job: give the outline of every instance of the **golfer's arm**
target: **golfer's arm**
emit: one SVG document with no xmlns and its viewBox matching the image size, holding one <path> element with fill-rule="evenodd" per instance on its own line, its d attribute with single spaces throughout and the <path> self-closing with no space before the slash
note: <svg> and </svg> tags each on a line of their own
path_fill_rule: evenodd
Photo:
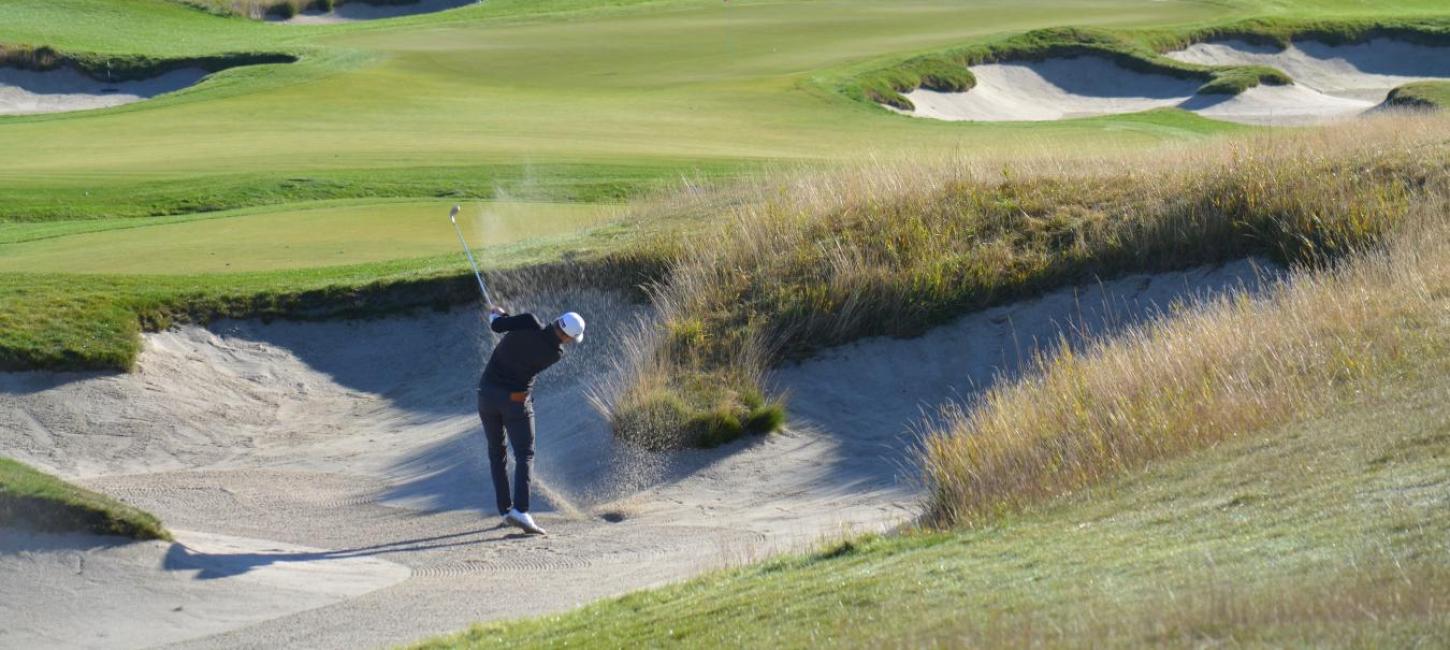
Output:
<svg viewBox="0 0 1450 650">
<path fill-rule="evenodd" d="M 492 319 L 489 326 L 495 333 L 503 333 L 518 330 L 543 330 L 543 324 L 533 315 L 529 313 L 510 316 L 499 316 Z"/>
</svg>

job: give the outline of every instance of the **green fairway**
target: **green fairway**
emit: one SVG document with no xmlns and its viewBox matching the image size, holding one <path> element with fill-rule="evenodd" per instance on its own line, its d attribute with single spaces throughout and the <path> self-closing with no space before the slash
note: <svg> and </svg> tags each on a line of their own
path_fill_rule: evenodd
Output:
<svg viewBox="0 0 1450 650">
<path fill-rule="evenodd" d="M 909 118 L 853 98 L 845 89 L 862 75 L 920 55 L 1059 26 L 1173 33 L 1260 16 L 1286 20 L 1431 19 L 1450 15 L 1440 0 L 1216 0 L 814 0 L 494 0 L 442 13 L 338 25 L 286 25 L 213 14 L 173 0 L 10 0 L 0 4 L 0 46 L 50 47 L 101 72 L 108 64 L 163 67 L 194 56 L 241 61 L 256 55 L 295 57 L 297 61 L 221 69 L 194 87 L 147 101 L 103 110 L 1 117 L 0 196 L 0 302 L 7 306 L 16 347 L 0 350 L 11 367 L 126 364 L 137 344 L 117 339 L 170 321 L 150 314 L 205 319 L 220 313 L 286 315 L 303 303 L 314 313 L 369 313 L 370 304 L 326 309 L 289 291 L 352 297 L 379 282 L 463 272 L 432 213 L 454 201 L 615 203 L 689 180 L 715 181 L 771 169 L 847 165 L 863 160 L 943 156 L 1000 157 L 1049 152 L 1088 156 L 1245 130 L 1176 110 L 1045 123 L 953 123 Z M 604 213 L 560 205 L 548 219 L 509 217 L 507 234 L 478 234 L 480 247 L 509 241 L 511 260 L 554 261 L 585 241 L 619 250 L 619 237 L 576 237 L 564 231 L 597 223 Z M 116 296 L 88 288 L 86 301 L 74 297 L 68 273 L 115 274 Z M 352 271 L 318 275 L 307 270 L 349 264 Z M 225 310 L 208 301 L 225 296 Z"/>
<path fill-rule="evenodd" d="M 203 218 L 173 218 L 158 220 L 118 220 L 0 225 L 0 272 L 175 274 L 257 271 L 352 264 L 461 252 L 455 234 L 445 215 L 450 204 L 436 200 L 258 210 L 210 214 Z M 468 202 L 458 219 L 471 246 L 479 249 L 543 237 L 566 234 L 604 222 L 617 210 L 606 205 L 508 202 Z"/>
<path fill-rule="evenodd" d="M 54 46 L 73 53 L 175 57 L 240 52 L 282 52 L 301 56 L 300 62 L 224 70 L 195 88 L 141 104 L 93 112 L 0 118 L 0 150 L 26 153 L 0 158 L 0 219 L 55 216 L 57 204 L 73 206 L 67 217 L 134 213 L 89 197 L 170 201 L 152 212 L 186 211 L 185 197 L 206 196 L 195 208 L 218 209 L 302 199 L 364 197 L 386 186 L 389 196 L 433 194 L 427 171 L 527 166 L 553 173 L 565 164 L 572 181 L 616 180 L 618 168 L 646 169 L 626 184 L 636 186 L 699 168 L 730 169 L 771 161 L 829 161 L 935 152 L 1016 150 L 1025 145 L 1074 149 L 1132 146 L 1224 130 L 1222 124 L 1167 115 L 1042 124 L 950 124 L 902 117 L 834 93 L 835 84 L 858 72 L 927 51 L 1043 27 L 1067 25 L 1108 27 L 1187 26 L 1247 16 L 1352 17 L 1446 13 L 1441 3 L 1407 0 L 1388 6 L 1346 0 L 1275 3 L 1113 0 L 980 0 L 764 2 L 685 0 L 617 5 L 572 0 L 534 4 L 508 0 L 406 19 L 323 27 L 270 24 L 213 15 L 167 0 L 36 0 L 14 0 L 0 5 L 0 43 Z M 326 195 L 278 185 L 297 175 L 338 187 Z M 244 187 L 204 190 L 189 180 L 241 177 Z M 487 199 L 489 189 L 461 182 L 457 190 Z M 129 192 L 140 185 L 154 190 L 140 198 Z M 543 188 L 556 198 L 571 190 Z"/>
<path fill-rule="evenodd" d="M 887 155 L 1020 145 L 1024 139 L 1057 146 L 1091 146 L 1110 130 L 1117 146 L 1219 130 L 1212 122 L 1178 119 L 1142 125 L 1142 119 L 1028 127 L 966 127 L 909 119 L 829 93 L 827 80 L 853 65 L 989 35 L 1060 24 L 1161 25 L 1207 20 L 1226 14 L 1222 7 L 1194 2 L 1040 0 L 1035 2 L 919 0 L 884 7 L 873 0 L 830 0 L 826 2 L 670 2 L 572 16 L 491 18 L 510 7 L 478 7 L 397 21 L 326 28 L 275 25 L 209 15 L 160 0 L 117 1 L 105 22 L 85 14 L 84 3 L 22 0 L 0 6 L 0 41 L 55 45 L 72 50 L 178 56 L 245 50 L 297 53 L 301 63 L 225 70 L 196 88 L 159 100 L 101 112 L 0 119 L 0 150 L 28 152 L 0 160 L 0 199 L 21 194 L 7 209 L 19 217 L 37 191 L 51 200 L 133 185 L 224 174 L 323 176 L 372 169 L 374 183 L 392 182 L 395 171 L 479 165 L 648 165 L 668 159 L 664 177 L 699 166 L 746 165 L 765 160 L 842 160 L 869 152 Z M 73 23 L 76 29 L 50 39 L 44 26 Z M 238 197 L 227 208 L 252 202 Z"/>
</svg>

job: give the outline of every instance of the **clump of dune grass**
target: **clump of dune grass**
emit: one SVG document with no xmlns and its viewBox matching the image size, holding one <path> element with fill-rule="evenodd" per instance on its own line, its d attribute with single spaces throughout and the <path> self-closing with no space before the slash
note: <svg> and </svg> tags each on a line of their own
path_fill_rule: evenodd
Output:
<svg viewBox="0 0 1450 650">
<path fill-rule="evenodd" d="M 1258 300 L 1239 295 L 1215 300 L 1175 317 L 1154 322 L 1077 351 L 1063 345 L 1055 356 L 1038 358 L 1022 380 L 989 390 L 967 408 L 955 411 L 942 430 L 928 437 L 923 463 L 931 488 L 929 518 L 940 524 L 975 524 L 1087 487 L 1155 460 L 1175 456 L 1319 414 L 1356 397 L 1361 380 L 1416 371 L 1418 360 L 1443 358 L 1450 350 L 1450 223 L 1445 202 L 1420 205 L 1414 221 L 1378 248 L 1371 248 L 1329 271 L 1301 274 Z"/>
<path fill-rule="evenodd" d="M 10 459 L 0 458 L 0 528 L 22 528 L 55 533 L 82 532 L 129 537 L 142 540 L 170 540 L 171 536 L 154 516 L 101 494 L 79 487 Z"/>
<path fill-rule="evenodd" d="M 761 394 L 766 402 L 779 402 L 764 379 L 773 360 L 800 358 L 819 348 L 875 335 L 910 336 L 967 312 L 1073 283 L 1127 273 L 1165 271 L 1261 254 L 1288 266 L 1326 264 L 1393 231 L 1412 207 L 1450 195 L 1450 122 L 1426 117 L 1395 116 L 1330 128 L 1259 135 L 1139 155 L 1002 161 L 964 160 L 874 163 L 835 173 L 790 176 L 745 189 L 732 188 L 724 201 L 693 190 L 673 199 L 681 212 L 723 207 L 711 226 L 690 235 L 669 252 L 675 264 L 652 292 L 659 316 L 642 333 L 632 379 L 604 400 L 620 435 L 643 439 L 633 429 L 641 422 L 686 422 L 708 412 L 732 409 L 743 422 L 750 405 L 729 396 Z M 643 417 L 643 410 L 670 417 Z"/>
</svg>

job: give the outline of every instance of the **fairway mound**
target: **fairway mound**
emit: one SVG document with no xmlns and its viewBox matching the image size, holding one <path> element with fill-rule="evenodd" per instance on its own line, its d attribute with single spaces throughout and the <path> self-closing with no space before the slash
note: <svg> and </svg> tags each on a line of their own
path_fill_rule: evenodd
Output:
<svg viewBox="0 0 1450 650">
<path fill-rule="evenodd" d="M 269 20 L 290 24 L 331 24 L 392 18 L 439 12 L 466 6 L 477 4 L 479 0 L 419 0 L 410 3 L 399 2 L 374 3 L 355 1 L 339 3 L 330 11 L 308 9 L 290 17 L 268 16 Z"/>
<path fill-rule="evenodd" d="M 1311 41 L 1285 48 L 1250 44 L 1239 40 L 1199 43 L 1165 55 L 1182 62 L 1211 66 L 1264 65 L 1280 69 L 1296 80 L 1294 85 L 1256 85 L 1236 95 L 1198 93 L 1201 81 L 1128 68 L 1108 58 L 1090 55 L 971 65 L 977 84 L 965 92 L 947 92 L 918 88 L 904 95 L 915 108 L 909 111 L 893 110 L 915 116 L 956 121 L 1046 121 L 1115 114 L 1174 107 L 1224 121 L 1264 125 L 1312 124 L 1360 115 L 1382 104 L 1393 88 L 1412 82 L 1450 78 L 1450 49 L 1380 38 L 1357 44 L 1335 46 Z"/>
<path fill-rule="evenodd" d="M 1264 65 L 1279 69 L 1292 77 L 1297 86 L 1344 100 L 1355 100 L 1371 106 L 1384 101 L 1391 89 L 1408 83 L 1450 78 L 1450 47 L 1426 45 L 1388 38 L 1375 38 L 1360 43 L 1333 45 L 1313 40 L 1293 43 L 1286 47 L 1270 44 L 1257 44 L 1237 39 L 1197 43 L 1165 55 L 1179 61 L 1209 66 Z"/>
<path fill-rule="evenodd" d="M 189 611 L 184 591 L 215 575 L 246 582 L 265 570 L 313 570 L 362 575 L 364 587 L 400 578 L 387 564 L 406 566 L 409 577 L 385 589 L 342 600 L 288 587 L 271 590 L 270 615 L 238 591 L 238 619 L 201 607 L 184 630 L 157 629 L 154 642 L 206 633 L 205 646 L 347 648 L 403 643 L 484 620 L 535 616 L 818 541 L 821 536 L 891 528 L 918 515 L 922 497 L 913 464 L 918 419 L 1015 371 L 1038 350 L 1136 322 L 1185 297 L 1255 283 L 1254 266 L 1244 263 L 1091 284 L 963 317 L 914 340 L 874 339 L 826 351 L 820 357 L 778 370 L 774 382 L 791 394 L 792 419 L 783 432 L 706 451 L 646 453 L 618 441 L 585 395 L 612 379 L 623 342 L 653 314 L 615 294 L 580 290 L 513 299 L 498 286 L 501 302 L 547 315 L 574 308 L 590 319 L 590 338 L 541 378 L 535 396 L 538 425 L 534 514 L 551 535 L 530 538 L 498 523 L 474 404 L 477 375 L 492 344 L 476 309 L 368 321 L 313 323 L 235 321 L 149 334 L 134 373 L 0 373 L 0 451 L 156 514 L 192 552 L 170 551 L 157 563 L 154 545 L 105 550 L 131 569 L 103 572 L 111 559 L 85 557 L 94 571 L 78 586 L 75 551 L 0 549 L 0 569 L 28 567 L 1 590 L 53 583 L 33 608 L 0 611 L 0 629 L 20 629 L 49 645 L 79 644 L 75 635 L 45 639 L 43 631 L 75 627 L 77 614 L 125 601 L 115 617 L 96 618 L 87 630 L 138 640 L 140 612 Z M 200 551 L 186 531 L 252 542 Z M 186 560 L 209 563 L 198 574 Z"/>
<path fill-rule="evenodd" d="M 196 84 L 210 73 L 201 67 L 176 69 L 145 79 L 113 82 L 98 80 L 69 67 L 62 67 L 42 71 L 0 66 L 0 115 L 13 115 L 53 113 L 112 107 L 140 101 L 183 89 Z"/>
</svg>

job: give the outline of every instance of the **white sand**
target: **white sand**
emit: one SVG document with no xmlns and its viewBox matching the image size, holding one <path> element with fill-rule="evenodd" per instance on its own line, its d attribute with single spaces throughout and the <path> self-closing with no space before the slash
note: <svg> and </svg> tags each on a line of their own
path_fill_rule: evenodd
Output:
<svg viewBox="0 0 1450 650">
<path fill-rule="evenodd" d="M 394 5 L 387 4 L 375 5 L 354 0 L 339 6 L 330 12 L 307 11 L 287 19 L 277 19 L 276 22 L 291 24 L 332 24 L 399 17 L 438 12 L 474 4 L 480 0 L 421 0 L 417 3 Z"/>
<path fill-rule="evenodd" d="M 1394 88 L 1411 82 L 1450 78 L 1450 48 L 1426 46 L 1381 37 L 1362 43 L 1336 46 L 1310 41 L 1293 44 L 1286 49 L 1234 40 L 1193 44 L 1183 50 L 1166 53 L 1169 58 L 1205 65 L 1266 65 L 1281 70 L 1294 79 L 1297 85 L 1330 95 L 1378 104 Z"/>
<path fill-rule="evenodd" d="M 334 603 L 395 584 L 411 576 L 406 566 L 367 556 L 333 556 L 318 549 L 221 535 L 176 531 L 177 544 L 154 542 L 121 544 L 119 540 L 83 535 L 37 535 L 7 530 L 0 538 L 0 617 L 0 648 L 139 648 L 179 641 Z"/>
<path fill-rule="evenodd" d="M 941 92 L 919 89 L 905 95 L 917 108 L 914 115 L 951 120 L 995 121 L 1023 121 L 1052 120 L 1140 111 L 1179 105 L 1191 97 L 1200 83 L 1157 74 L 1144 74 L 1120 66 L 1106 58 L 1086 56 L 1050 59 L 1038 62 L 1004 63 L 972 66 L 970 70 L 977 77 L 977 85 L 966 92 Z"/>
<path fill-rule="evenodd" d="M 1207 65 L 1269 65 L 1283 70 L 1297 81 L 1291 86 L 1260 86 L 1235 96 L 1195 95 L 1200 82 L 1129 69 L 1103 57 L 1089 56 L 1050 59 L 1038 62 L 984 64 L 970 67 L 979 83 L 967 92 L 955 93 L 918 89 L 904 95 L 917 107 L 907 115 L 957 121 L 1040 121 L 1134 112 L 1176 106 L 1217 120 L 1266 125 L 1312 124 L 1359 115 L 1377 106 L 1393 88 L 1413 81 L 1450 78 L 1450 48 L 1428 47 L 1379 38 L 1365 43 L 1336 47 L 1310 41 L 1282 50 L 1235 41 L 1196 44 L 1167 56 L 1183 61 Z"/>
<path fill-rule="evenodd" d="M 611 372 L 610 353 L 643 309 L 591 291 L 533 301 L 546 314 L 568 305 L 590 316 L 591 339 L 543 377 L 536 399 L 539 419 L 537 517 L 552 535 L 529 539 L 497 526 L 474 406 L 474 385 L 488 342 L 473 311 L 350 323 L 232 323 L 149 335 L 136 373 L 0 373 L 0 454 L 30 462 L 152 511 L 197 549 L 202 534 L 217 545 L 202 557 L 228 579 L 208 581 L 163 559 L 183 552 L 153 542 L 76 551 L 74 537 L 33 536 L 28 550 L 0 547 L 0 631 L 0 646 L 66 647 L 103 639 L 109 646 L 138 647 L 191 638 L 186 647 L 373 647 L 464 628 L 469 622 L 543 614 L 846 531 L 890 527 L 915 516 L 921 494 L 913 478 L 914 425 L 922 413 L 980 388 L 1068 328 L 1102 331 L 1142 317 L 1192 292 L 1219 290 L 1254 276 L 1249 264 L 1122 279 L 971 315 L 912 340 L 866 340 L 779 371 L 774 380 L 793 394 L 789 431 L 711 451 L 647 454 L 618 445 L 580 394 Z M 193 594 L 200 605 L 168 613 Z M 43 594 L 33 598 L 8 597 L 7 589 Z M 88 579 L 73 576 L 82 557 Z M 82 616 L 115 606 L 116 615 Z"/>
<path fill-rule="evenodd" d="M 47 71 L 34 71 L 0 66 L 0 115 L 12 115 L 63 112 L 110 107 L 136 102 L 195 85 L 210 73 L 199 67 L 175 70 L 148 79 L 112 83 L 99 81 L 68 67 Z"/>
</svg>

